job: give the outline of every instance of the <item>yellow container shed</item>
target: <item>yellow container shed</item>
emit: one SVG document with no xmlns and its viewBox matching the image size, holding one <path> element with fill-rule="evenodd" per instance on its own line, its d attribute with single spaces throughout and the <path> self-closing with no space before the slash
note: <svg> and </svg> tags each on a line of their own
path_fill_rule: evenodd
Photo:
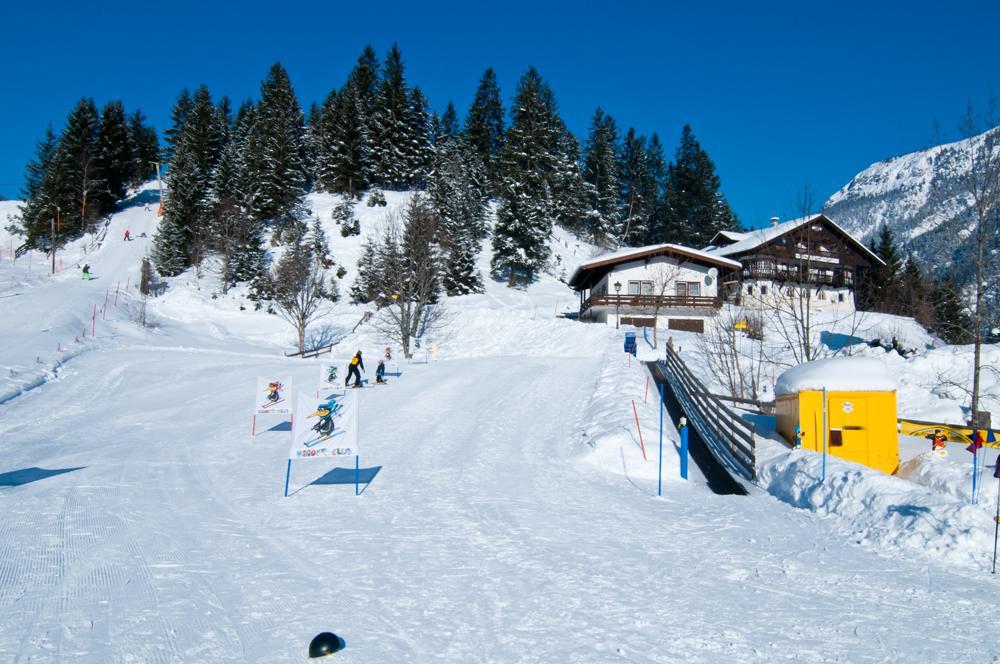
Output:
<svg viewBox="0 0 1000 664">
<path fill-rule="evenodd" d="M 845 357 L 813 361 L 785 371 L 778 379 L 775 386 L 777 423 L 778 433 L 794 444 L 799 425 L 802 449 L 822 452 L 825 435 L 829 454 L 891 474 L 899 467 L 896 392 L 896 383 L 882 362 L 872 358 Z M 826 397 L 824 430 L 824 388 Z"/>
</svg>

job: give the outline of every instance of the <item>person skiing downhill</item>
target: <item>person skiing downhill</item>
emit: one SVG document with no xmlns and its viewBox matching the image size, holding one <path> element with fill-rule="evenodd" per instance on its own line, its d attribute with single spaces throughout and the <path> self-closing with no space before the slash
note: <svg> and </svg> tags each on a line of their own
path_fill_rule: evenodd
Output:
<svg viewBox="0 0 1000 664">
<path fill-rule="evenodd" d="M 384 377 L 385 371 L 385 364 L 384 360 L 380 360 L 378 364 L 375 376 L 376 383 L 383 384 L 385 383 Z"/>
<path fill-rule="evenodd" d="M 124 233 L 123 240 L 124 241 L 131 241 L 130 232 L 127 228 Z"/>
<path fill-rule="evenodd" d="M 350 361 L 348 368 L 348 374 L 345 380 L 345 388 L 350 386 L 350 380 L 353 375 L 355 378 L 355 383 L 354 387 L 361 387 L 361 378 L 360 371 L 364 371 L 364 367 L 363 363 L 361 350 L 358 350 L 355 356 Z"/>
<path fill-rule="evenodd" d="M 91 280 L 90 270 L 90 265 L 85 263 L 82 267 L 82 280 Z"/>
</svg>

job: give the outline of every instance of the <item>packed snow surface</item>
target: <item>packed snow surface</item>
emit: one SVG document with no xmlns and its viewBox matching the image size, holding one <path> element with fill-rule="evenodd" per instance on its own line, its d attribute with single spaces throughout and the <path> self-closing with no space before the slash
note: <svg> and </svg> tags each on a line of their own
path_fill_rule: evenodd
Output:
<svg viewBox="0 0 1000 664">
<path fill-rule="evenodd" d="M 810 390 L 847 391 L 896 391 L 897 383 L 883 363 L 874 358 L 860 357 L 833 357 L 802 364 L 787 370 L 778 377 L 774 390 L 776 397 Z"/>
<path fill-rule="evenodd" d="M 346 640 L 343 662 L 989 661 L 1000 648 L 997 630 L 973 629 L 996 609 L 996 581 L 985 572 L 977 518 L 986 508 L 963 515 L 960 526 L 974 531 L 957 546 L 919 550 L 900 540 L 920 522 L 923 535 L 940 525 L 935 501 L 914 502 L 911 493 L 863 495 L 871 529 L 856 531 L 839 483 L 816 490 L 814 454 L 796 478 L 775 468 L 773 485 L 787 481 L 788 492 L 740 497 L 714 495 L 694 468 L 689 482 L 678 479 L 678 435 L 668 417 L 663 420 L 663 498 L 657 498 L 660 411 L 642 364 L 622 356 L 619 332 L 557 317 L 576 302 L 573 293 L 549 274 L 526 290 L 511 290 L 488 279 L 486 293 L 447 300 L 455 322 L 436 341 L 438 361 L 422 352 L 384 386 L 361 390 L 361 496 L 354 496 L 354 459 L 293 461 L 290 497 L 282 497 L 291 432 L 281 417 L 257 422 L 257 436 L 250 436 L 252 395 L 257 375 L 290 375 L 295 391 L 314 389 L 322 360 L 343 360 L 360 347 L 373 361 L 390 342 L 358 323 L 362 309 L 342 304 L 316 331 L 345 337 L 332 355 L 309 361 L 283 356 L 295 334 L 276 317 L 254 309 L 239 289 L 221 295 L 208 276 L 186 273 L 149 306 L 152 329 L 136 324 L 135 277 L 157 220 L 139 203 L 116 213 L 103 237 L 66 248 L 63 271 L 50 277 L 40 254 L 0 262 L 0 368 L 0 473 L 30 470 L 0 488 L 0 662 L 302 662 L 314 634 L 332 630 Z M 560 231 L 553 239 L 555 277 L 594 251 Z M 333 254 L 353 273 L 359 238 L 340 239 L 331 223 Z M 839 498 L 828 510 L 812 506 L 821 489 Z M 693 337 L 677 336 L 693 364 L 698 356 Z M 925 484 L 887 477 L 909 491 L 936 491 Z M 358 207 L 366 234 L 379 211 Z M 95 280 L 83 281 L 76 266 L 86 260 L 94 268 Z M 832 478 L 857 472 L 857 466 L 833 464 Z M 406 202 L 401 194 L 389 196 L 391 208 Z M 310 197 L 314 210 L 331 198 Z M 767 447 L 782 464 L 779 443 Z M 120 239 L 126 226 L 137 240 Z"/>
</svg>

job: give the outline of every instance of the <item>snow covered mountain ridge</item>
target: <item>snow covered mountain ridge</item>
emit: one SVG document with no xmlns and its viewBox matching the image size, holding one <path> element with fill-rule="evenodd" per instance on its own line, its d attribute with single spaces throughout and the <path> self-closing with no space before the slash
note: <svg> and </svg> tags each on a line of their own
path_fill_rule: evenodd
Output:
<svg viewBox="0 0 1000 664">
<path fill-rule="evenodd" d="M 885 224 L 905 251 L 911 251 L 937 277 L 952 275 L 958 286 L 969 285 L 973 270 L 969 258 L 975 219 L 971 197 L 963 183 L 973 166 L 975 156 L 992 133 L 1000 132 L 999 127 L 965 140 L 937 146 L 875 163 L 857 175 L 844 187 L 832 195 L 823 206 L 823 212 L 859 239 L 867 241 Z"/>
</svg>

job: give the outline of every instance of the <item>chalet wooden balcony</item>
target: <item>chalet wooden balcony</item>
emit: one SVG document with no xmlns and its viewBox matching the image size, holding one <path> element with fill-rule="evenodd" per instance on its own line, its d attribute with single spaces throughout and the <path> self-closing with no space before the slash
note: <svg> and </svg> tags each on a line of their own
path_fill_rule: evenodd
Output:
<svg viewBox="0 0 1000 664">
<path fill-rule="evenodd" d="M 744 266 L 741 272 L 742 279 L 764 279 L 773 281 L 777 283 L 803 283 L 821 285 L 829 285 L 835 287 L 853 286 L 854 281 L 852 272 L 845 270 L 835 270 L 833 274 L 817 273 L 810 274 L 804 269 L 778 270 L 774 268 L 765 268 L 749 266 Z"/>
<path fill-rule="evenodd" d="M 722 305 L 722 297 L 668 295 L 664 296 L 644 295 L 625 295 L 603 294 L 590 296 L 584 303 L 581 311 L 586 311 L 595 306 L 614 306 L 619 303 L 621 309 L 643 309 L 651 311 L 656 309 L 658 304 L 660 310 L 677 309 L 719 309 Z"/>
</svg>

